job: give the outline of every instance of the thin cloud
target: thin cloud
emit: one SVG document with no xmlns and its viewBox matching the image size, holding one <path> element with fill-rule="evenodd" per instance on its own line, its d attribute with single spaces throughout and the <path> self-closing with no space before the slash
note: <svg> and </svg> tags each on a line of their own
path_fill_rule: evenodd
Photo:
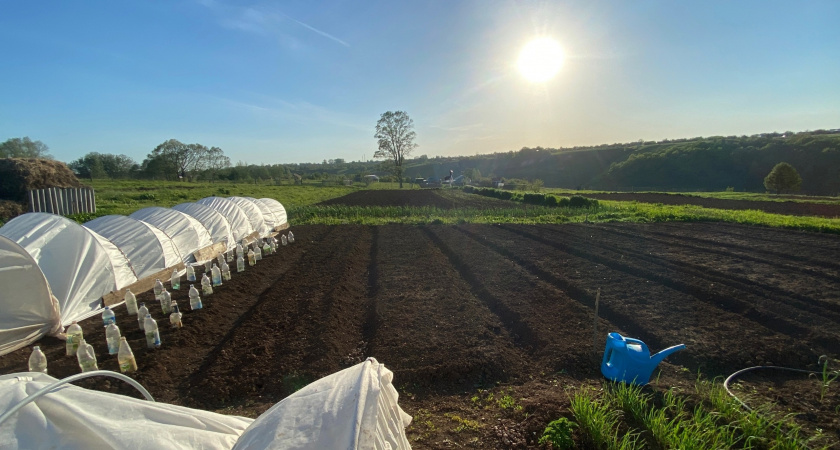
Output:
<svg viewBox="0 0 840 450">
<path fill-rule="evenodd" d="M 290 21 L 306 29 L 341 45 L 349 48 L 351 44 L 333 35 L 294 18 L 278 10 L 270 10 L 262 6 L 244 7 L 231 6 L 215 0 L 195 0 L 198 4 L 210 10 L 217 18 L 220 25 L 227 28 L 263 35 L 279 34 L 284 35 L 283 31 L 289 28 L 284 26 L 284 22 Z"/>
</svg>

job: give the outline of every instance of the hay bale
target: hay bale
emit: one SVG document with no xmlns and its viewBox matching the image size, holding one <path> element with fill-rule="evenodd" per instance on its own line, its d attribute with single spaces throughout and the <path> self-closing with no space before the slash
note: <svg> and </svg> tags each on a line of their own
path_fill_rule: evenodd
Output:
<svg viewBox="0 0 840 450">
<path fill-rule="evenodd" d="M 71 187 L 84 187 L 65 163 L 53 160 L 30 158 L 0 158 L 0 199 L 10 200 L 28 205 L 28 190 L 56 187 L 64 188 Z"/>
</svg>

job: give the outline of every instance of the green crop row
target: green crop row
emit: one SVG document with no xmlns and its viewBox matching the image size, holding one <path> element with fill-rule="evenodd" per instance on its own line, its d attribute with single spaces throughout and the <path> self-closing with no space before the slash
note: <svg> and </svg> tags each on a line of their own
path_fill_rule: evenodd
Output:
<svg viewBox="0 0 840 450">
<path fill-rule="evenodd" d="M 805 438 L 798 426 L 786 417 L 778 417 L 766 411 L 746 410 L 728 395 L 720 383 L 698 380 L 693 395 L 682 394 L 673 389 L 660 393 L 651 389 L 619 383 L 607 383 L 602 391 L 583 388 L 571 394 L 571 418 L 562 418 L 549 424 L 540 442 L 551 442 L 554 448 L 574 448 L 575 442 L 588 448 L 609 449 L 700 449 L 723 448 L 784 449 L 819 448 L 826 444 L 822 435 Z"/>
</svg>

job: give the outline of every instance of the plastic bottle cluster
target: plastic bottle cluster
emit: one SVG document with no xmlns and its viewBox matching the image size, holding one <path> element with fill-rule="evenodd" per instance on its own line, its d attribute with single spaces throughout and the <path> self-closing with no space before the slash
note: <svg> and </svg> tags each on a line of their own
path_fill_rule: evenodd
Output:
<svg viewBox="0 0 840 450">
<path fill-rule="evenodd" d="M 235 250 L 219 254 L 215 261 L 206 261 L 204 273 L 199 281 L 192 265 L 187 264 L 184 272 L 190 285 L 188 292 L 190 310 L 194 311 L 202 309 L 203 305 L 199 291 L 194 283 L 200 282 L 204 296 L 213 294 L 213 288 L 231 280 L 231 270 L 228 264 L 235 261 L 237 272 L 244 272 L 246 258 L 249 266 L 253 266 L 265 256 L 276 253 L 278 249 L 278 240 L 273 236 L 255 242 L 250 245 L 237 244 Z M 102 316 L 108 355 L 116 355 L 120 370 L 124 373 L 135 372 L 138 368 L 134 354 L 125 336 L 121 335 L 115 312 L 109 307 L 105 307 Z M 159 327 L 145 303 L 138 303 L 136 296 L 130 289 L 126 289 L 124 299 L 127 315 L 136 316 L 139 328 L 144 333 L 147 348 L 156 349 L 162 346 Z M 98 363 L 94 347 L 85 340 L 83 330 L 77 322 L 73 321 L 66 331 L 66 356 L 75 356 L 82 372 L 98 370 Z M 153 288 L 155 299 L 160 304 L 162 313 L 169 316 L 171 328 L 178 329 L 183 328 L 183 315 L 177 302 L 167 290 L 160 279 L 156 279 Z M 30 371 L 47 373 L 47 357 L 39 346 L 33 346 L 28 365 Z M 180 289 L 182 273 L 175 269 L 169 279 L 171 291 L 176 291 Z M 281 234 L 279 245 L 285 246 L 294 242 L 294 234 L 290 231 L 285 235 Z"/>
</svg>

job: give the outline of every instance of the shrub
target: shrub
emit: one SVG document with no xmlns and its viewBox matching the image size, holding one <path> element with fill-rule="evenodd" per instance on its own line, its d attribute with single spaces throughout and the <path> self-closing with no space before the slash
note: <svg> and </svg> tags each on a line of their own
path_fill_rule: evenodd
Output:
<svg viewBox="0 0 840 450">
<path fill-rule="evenodd" d="M 599 203 L 597 200 L 584 197 L 580 196 L 572 196 L 569 200 L 569 206 L 573 208 L 590 208 L 597 207 Z"/>
<path fill-rule="evenodd" d="M 544 194 L 536 193 L 524 193 L 523 196 L 523 202 L 525 203 L 537 205 L 541 205 L 546 203 L 546 197 Z"/>
<path fill-rule="evenodd" d="M 553 206 L 558 206 L 559 202 L 557 197 L 552 195 L 545 195 L 545 205 L 548 206 L 555 207 Z"/>
<path fill-rule="evenodd" d="M 542 445 L 550 442 L 554 448 L 559 449 L 571 449 L 576 447 L 572 437 L 574 428 L 578 425 L 566 418 L 560 418 L 549 423 L 545 429 L 538 443 Z"/>
</svg>

